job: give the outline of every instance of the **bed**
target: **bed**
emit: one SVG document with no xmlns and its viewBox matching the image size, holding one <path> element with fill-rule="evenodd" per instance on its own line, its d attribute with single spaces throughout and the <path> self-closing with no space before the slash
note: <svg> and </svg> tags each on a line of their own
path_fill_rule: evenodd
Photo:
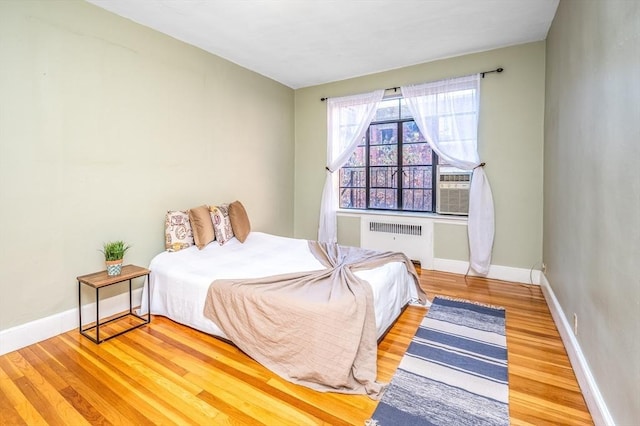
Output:
<svg viewBox="0 0 640 426">
<path fill-rule="evenodd" d="M 310 251 L 307 240 L 289 238 L 258 232 L 251 232 L 243 243 L 234 238 L 222 245 L 214 242 L 199 250 L 194 246 L 175 252 L 162 252 L 152 259 L 149 268 L 152 272 L 144 289 L 142 311 L 146 312 L 147 291 L 150 291 L 151 314 L 165 316 L 177 322 L 209 334 L 232 341 L 218 325 L 202 313 L 209 288 L 214 280 L 248 279 L 307 271 L 319 271 L 325 268 Z M 403 262 L 392 262 L 376 268 L 355 272 L 356 276 L 370 284 L 373 295 L 376 337 L 380 339 L 392 325 L 408 303 L 416 302 L 425 296 L 419 294 L 414 279 Z"/>
</svg>

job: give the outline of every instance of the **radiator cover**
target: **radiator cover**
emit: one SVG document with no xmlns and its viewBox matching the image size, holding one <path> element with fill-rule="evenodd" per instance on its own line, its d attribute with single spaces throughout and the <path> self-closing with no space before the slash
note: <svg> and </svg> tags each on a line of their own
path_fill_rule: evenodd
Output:
<svg viewBox="0 0 640 426">
<path fill-rule="evenodd" d="M 433 222 L 429 220 L 411 217 L 365 216 L 361 218 L 361 247 L 383 251 L 395 251 L 402 252 L 413 261 L 418 261 L 423 268 L 431 269 L 433 264 Z"/>
</svg>

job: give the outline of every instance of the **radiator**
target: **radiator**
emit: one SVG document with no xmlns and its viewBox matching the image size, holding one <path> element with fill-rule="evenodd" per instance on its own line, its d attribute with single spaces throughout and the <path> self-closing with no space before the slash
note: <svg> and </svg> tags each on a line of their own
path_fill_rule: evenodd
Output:
<svg viewBox="0 0 640 426">
<path fill-rule="evenodd" d="M 433 225 L 432 221 L 409 217 L 405 218 L 400 218 L 384 216 L 363 216 L 361 220 L 360 246 L 364 248 L 386 251 L 397 251 L 402 252 L 413 261 L 419 262 L 424 269 L 431 269 L 433 264 Z"/>
</svg>

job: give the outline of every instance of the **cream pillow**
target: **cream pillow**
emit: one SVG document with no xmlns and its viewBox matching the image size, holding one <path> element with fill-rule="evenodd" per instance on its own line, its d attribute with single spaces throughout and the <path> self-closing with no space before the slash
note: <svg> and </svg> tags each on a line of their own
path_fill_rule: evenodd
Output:
<svg viewBox="0 0 640 426">
<path fill-rule="evenodd" d="M 221 246 L 234 237 L 234 235 L 229 217 L 229 204 L 223 204 L 219 206 L 210 206 L 209 208 L 211 220 L 212 221 L 215 234 L 215 238 Z"/>
<path fill-rule="evenodd" d="M 240 201 L 233 201 L 229 206 L 229 216 L 233 233 L 238 240 L 242 243 L 245 241 L 251 229 L 250 222 L 248 216 L 244 207 Z"/>
<path fill-rule="evenodd" d="M 200 249 L 204 248 L 204 247 L 215 239 L 213 225 L 209 211 L 209 208 L 205 205 L 203 205 L 189 210 L 189 218 L 194 237 L 195 245 Z"/>
<path fill-rule="evenodd" d="M 189 218 L 187 211 L 167 211 L 165 219 L 165 247 L 167 251 L 172 252 L 178 251 L 194 245 L 194 240 Z"/>
</svg>

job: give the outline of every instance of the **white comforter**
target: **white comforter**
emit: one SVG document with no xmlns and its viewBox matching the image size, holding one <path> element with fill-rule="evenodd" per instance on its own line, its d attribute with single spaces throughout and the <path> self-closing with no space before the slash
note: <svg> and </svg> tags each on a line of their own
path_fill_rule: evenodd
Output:
<svg viewBox="0 0 640 426">
<path fill-rule="evenodd" d="M 161 315 L 204 332 L 227 338 L 217 325 L 202 315 L 208 287 L 215 279 L 234 278 L 254 278 L 296 272 L 324 269 L 309 250 L 307 241 L 283 237 L 252 231 L 243 244 L 234 238 L 221 247 L 215 240 L 200 251 L 195 246 L 176 252 L 163 252 L 154 257 L 150 264 L 149 286 L 144 287 L 141 311 L 146 312 L 147 290 L 151 287 L 151 313 Z M 404 306 L 418 297 L 412 278 L 402 263 L 394 262 L 375 269 L 357 272 L 357 276 L 369 282 L 373 291 L 377 332 L 379 338 L 395 320 Z"/>
</svg>

